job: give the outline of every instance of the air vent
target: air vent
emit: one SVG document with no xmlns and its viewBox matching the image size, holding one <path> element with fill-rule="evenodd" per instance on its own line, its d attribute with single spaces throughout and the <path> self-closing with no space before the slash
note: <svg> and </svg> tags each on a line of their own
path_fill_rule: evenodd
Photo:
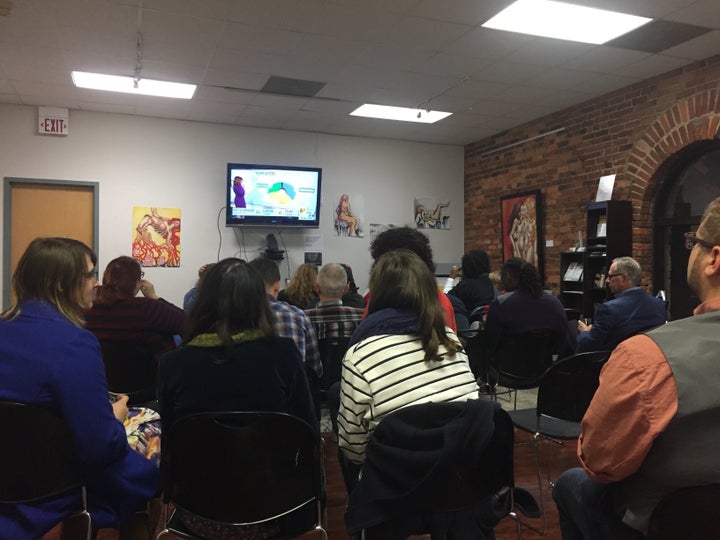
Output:
<svg viewBox="0 0 720 540">
<path fill-rule="evenodd" d="M 658 53 L 685 42 L 711 31 L 711 29 L 672 21 L 655 20 L 615 39 L 605 43 L 605 45 L 615 47 L 653 53 Z"/>
<path fill-rule="evenodd" d="M 305 97 L 313 97 L 327 84 L 323 82 L 312 81 L 297 79 L 271 76 L 261 90 L 261 92 L 266 93 Z"/>
<path fill-rule="evenodd" d="M 11 9 L 13 6 L 13 1 L 11 0 L 0 0 L 0 16 L 8 16 L 10 13 Z"/>
</svg>

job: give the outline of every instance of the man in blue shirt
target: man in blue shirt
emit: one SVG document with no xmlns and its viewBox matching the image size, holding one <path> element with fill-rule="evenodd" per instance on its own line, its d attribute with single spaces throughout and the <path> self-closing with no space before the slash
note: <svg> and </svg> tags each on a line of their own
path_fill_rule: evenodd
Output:
<svg viewBox="0 0 720 540">
<path fill-rule="evenodd" d="M 621 257 L 613 260 L 607 275 L 607 285 L 615 297 L 599 306 L 592 325 L 588 325 L 579 319 L 576 353 L 599 350 L 612 350 L 622 341 L 636 334 L 663 324 L 667 321 L 667 311 L 663 301 L 648 294 L 641 286 L 641 269 L 637 261 L 629 257 Z"/>
</svg>

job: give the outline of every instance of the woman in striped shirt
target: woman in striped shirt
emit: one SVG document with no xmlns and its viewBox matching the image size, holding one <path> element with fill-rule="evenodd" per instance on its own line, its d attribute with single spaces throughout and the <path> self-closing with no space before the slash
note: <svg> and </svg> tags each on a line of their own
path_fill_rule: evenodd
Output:
<svg viewBox="0 0 720 540">
<path fill-rule="evenodd" d="M 350 347 L 343 360 L 341 399 L 338 423 L 339 446 L 348 460 L 356 464 L 363 463 L 365 456 L 365 447 L 372 432 L 385 415 L 406 406 L 428 402 L 461 401 L 478 398 L 478 387 L 469 367 L 468 360 L 456 335 L 445 324 L 443 311 L 438 298 L 436 280 L 426 265 L 415 253 L 405 250 L 387 252 L 378 260 L 370 276 L 370 292 L 369 315 L 360 325 L 353 336 Z"/>
</svg>

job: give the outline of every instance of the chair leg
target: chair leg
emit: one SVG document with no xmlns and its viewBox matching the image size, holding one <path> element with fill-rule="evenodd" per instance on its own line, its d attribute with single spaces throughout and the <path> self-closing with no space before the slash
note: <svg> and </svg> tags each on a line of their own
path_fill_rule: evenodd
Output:
<svg viewBox="0 0 720 540">
<path fill-rule="evenodd" d="M 542 476 L 539 451 L 540 435 L 536 432 L 533 437 L 533 444 L 535 448 L 536 467 L 538 487 L 538 491 L 540 511 L 543 520 L 541 529 L 522 520 L 518 517 L 519 526 L 521 525 L 526 527 L 534 532 L 541 535 L 545 535 L 547 528 L 547 518 L 544 503 L 544 493 L 542 483 Z"/>
</svg>

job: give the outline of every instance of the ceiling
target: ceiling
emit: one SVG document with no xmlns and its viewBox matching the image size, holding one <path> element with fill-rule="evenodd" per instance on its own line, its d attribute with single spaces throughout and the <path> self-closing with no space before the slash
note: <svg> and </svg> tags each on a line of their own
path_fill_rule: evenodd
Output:
<svg viewBox="0 0 720 540">
<path fill-rule="evenodd" d="M 484 29 L 480 25 L 509 4 L 512 0 L 0 0 L 0 103 L 24 104 L 269 128 L 464 145 L 591 98 L 720 53 L 720 3 L 716 0 L 574 0 L 576 4 L 613 9 L 661 20 L 641 33 L 626 36 L 612 45 L 590 45 Z M 137 31 L 143 35 L 140 60 L 142 77 L 199 84 L 192 101 L 146 97 L 74 88 L 70 75 L 72 69 L 131 76 L 137 64 Z M 433 125 L 351 117 L 349 113 L 365 102 L 449 111 L 453 115 Z M 281 80 L 273 92 L 262 91 L 271 76 L 322 83 L 305 85 Z M 282 95 L 305 87 L 319 90 L 312 98 Z"/>
</svg>

